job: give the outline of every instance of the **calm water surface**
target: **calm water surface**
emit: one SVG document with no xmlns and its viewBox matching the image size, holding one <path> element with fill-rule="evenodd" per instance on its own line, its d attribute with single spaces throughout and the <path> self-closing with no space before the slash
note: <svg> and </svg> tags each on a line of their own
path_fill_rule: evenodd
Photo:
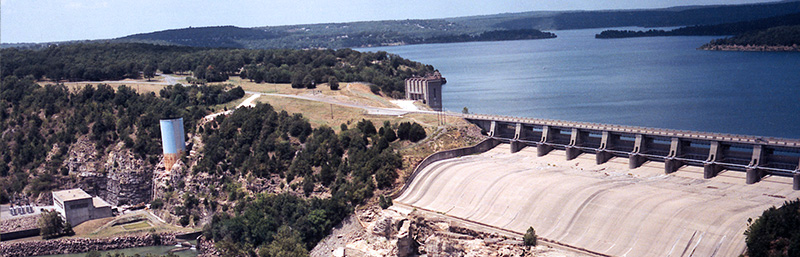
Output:
<svg viewBox="0 0 800 257">
<path fill-rule="evenodd" d="M 141 256 L 145 256 L 148 254 L 152 254 L 158 256 L 167 255 L 169 250 L 177 248 L 176 246 L 152 246 L 148 247 L 140 247 L 123 249 L 103 251 L 99 251 L 102 255 L 104 257 L 108 254 L 114 255 L 114 253 L 122 253 L 129 257 L 139 254 Z M 187 250 L 185 251 L 176 252 L 175 254 L 180 257 L 194 257 L 198 255 L 197 250 Z M 68 254 L 54 255 L 40 256 L 43 257 L 85 257 L 88 253 L 78 253 L 76 254 Z"/>
<path fill-rule="evenodd" d="M 692 130 L 781 137 L 800 138 L 800 53 L 740 52 L 720 52 L 696 50 L 699 46 L 717 37 L 659 37 L 604 40 L 593 39 L 600 29 L 556 31 L 557 39 L 415 45 L 358 49 L 364 51 L 385 51 L 437 67 L 448 80 L 443 89 L 444 109 L 459 112 L 464 107 L 475 113 L 493 114 Z"/>
</svg>

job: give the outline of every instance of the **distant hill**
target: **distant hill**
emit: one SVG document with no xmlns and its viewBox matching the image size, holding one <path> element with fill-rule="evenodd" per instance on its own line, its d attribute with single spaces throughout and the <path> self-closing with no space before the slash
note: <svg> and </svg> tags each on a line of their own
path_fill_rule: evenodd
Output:
<svg viewBox="0 0 800 257">
<path fill-rule="evenodd" d="M 800 1 L 784 1 L 780 2 L 757 4 L 702 6 L 683 6 L 659 9 L 589 11 L 544 11 L 419 20 L 395 20 L 273 26 L 250 28 L 241 28 L 231 26 L 177 29 L 133 35 L 110 41 L 135 42 L 207 47 L 248 48 L 344 48 L 408 44 L 501 40 L 536 39 L 556 36 L 540 30 L 556 30 L 629 26 L 650 27 L 675 26 L 698 26 L 749 21 L 796 13 L 800 13 Z M 49 44 L 18 44 L 14 47 L 41 47 Z M 2 47 L 12 47 L 5 43 Z"/>
<path fill-rule="evenodd" d="M 180 45 L 198 47 L 246 48 L 241 41 L 257 40 L 267 40 L 283 36 L 282 33 L 268 32 L 263 30 L 230 26 L 220 26 L 218 27 L 207 27 L 176 29 L 147 33 L 136 34 L 116 39 L 116 41 L 127 42 L 146 42 L 150 43 Z"/>
<path fill-rule="evenodd" d="M 800 1 L 785 1 L 772 3 L 754 4 L 706 6 L 692 6 L 674 7 L 662 9 L 635 10 L 595 11 L 580 11 L 566 12 L 528 17 L 515 18 L 500 22 L 494 25 L 495 28 L 512 29 L 554 29 L 558 30 L 569 29 L 599 28 L 614 27 L 627 27 L 631 26 L 644 27 L 658 27 L 704 25 L 710 25 L 753 20 L 800 12 Z"/>
<path fill-rule="evenodd" d="M 662 36 L 697 36 L 704 35 L 719 36 L 736 35 L 752 31 L 762 30 L 775 27 L 782 26 L 800 25 L 800 12 L 791 14 L 749 21 L 731 23 L 727 23 L 715 25 L 707 25 L 683 27 L 671 30 L 655 30 L 641 31 L 619 30 L 607 30 L 596 35 L 596 38 L 616 38 L 639 37 Z"/>
</svg>

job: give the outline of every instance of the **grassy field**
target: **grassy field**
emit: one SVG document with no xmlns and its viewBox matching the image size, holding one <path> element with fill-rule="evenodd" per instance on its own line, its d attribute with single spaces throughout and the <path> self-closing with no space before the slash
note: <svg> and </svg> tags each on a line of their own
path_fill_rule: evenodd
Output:
<svg viewBox="0 0 800 257">
<path fill-rule="evenodd" d="M 137 230 L 154 227 L 147 221 L 141 221 L 139 222 L 132 223 L 130 224 L 122 225 L 123 228 L 127 230 Z"/>
<path fill-rule="evenodd" d="M 150 215 L 142 211 L 139 211 L 114 217 L 87 221 L 75 227 L 74 230 L 77 233 L 72 237 L 81 237 L 98 238 L 115 236 L 127 234 L 146 233 L 177 232 L 190 232 L 194 229 L 175 226 L 161 222 Z M 141 220 L 131 223 L 117 225 L 117 224 L 131 221 L 132 220 Z"/>
<path fill-rule="evenodd" d="M 382 107 L 398 108 L 390 102 L 390 99 L 382 96 L 376 95 L 369 91 L 369 85 L 362 83 L 354 83 L 340 82 L 340 86 L 339 90 L 331 90 L 327 84 L 322 84 L 314 89 L 303 89 L 292 88 L 290 84 L 256 83 L 250 81 L 246 79 L 242 79 L 237 76 L 233 76 L 225 82 L 213 83 L 216 84 L 231 84 L 235 86 L 240 86 L 246 91 L 295 95 L 301 95 L 305 94 L 312 95 L 323 96 L 341 101 L 366 105 Z"/>
</svg>

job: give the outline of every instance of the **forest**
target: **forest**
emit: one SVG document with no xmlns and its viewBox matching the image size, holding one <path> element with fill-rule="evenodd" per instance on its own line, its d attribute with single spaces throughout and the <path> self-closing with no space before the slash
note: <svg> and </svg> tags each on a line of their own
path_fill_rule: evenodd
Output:
<svg viewBox="0 0 800 257">
<path fill-rule="evenodd" d="M 800 45 L 800 25 L 796 26 L 781 26 L 759 31 L 753 31 L 727 38 L 713 40 L 709 44 L 702 46 L 705 47 L 715 45 L 738 45 L 742 46 L 751 45 L 780 46 L 789 46 Z"/>
<path fill-rule="evenodd" d="M 94 142 L 97 149 L 101 151 L 118 142 L 122 142 L 140 158 L 152 165 L 158 162 L 158 156 L 161 152 L 158 120 L 165 117 L 184 117 L 185 127 L 194 127 L 196 121 L 209 113 L 208 107 L 243 97 L 243 89 L 230 86 L 173 86 L 163 89 L 160 98 L 153 93 L 139 94 L 129 87 L 121 85 L 116 91 L 107 85 L 88 86 L 72 91 L 62 84 L 39 86 L 31 75 L 21 78 L 12 75 L 4 78 L 0 87 L 0 150 L 0 203 L 6 203 L 12 195 L 22 192 L 27 185 L 31 196 L 37 196 L 41 193 L 56 189 L 59 180 L 68 178 L 68 170 L 64 164 L 69 147 L 81 136 L 87 136 Z"/>
<path fill-rule="evenodd" d="M 392 148 L 392 143 L 399 140 L 418 141 L 426 136 L 423 128 L 417 123 L 383 124 L 378 130 L 371 121 L 361 120 L 352 127 L 342 124 L 338 135 L 330 128 L 325 126 L 313 129 L 301 115 L 275 111 L 269 104 L 259 104 L 255 107 L 238 110 L 228 117 L 223 116 L 204 126 L 201 131 L 204 143 L 203 158 L 192 168 L 194 173 L 222 174 L 226 177 L 237 176 L 264 178 L 279 176 L 285 179 L 287 187 L 296 187 L 304 193 L 306 197 L 317 191 L 329 191 L 331 196 L 327 198 L 305 198 L 287 193 L 242 196 L 229 187 L 221 192 L 238 201 L 232 213 L 220 213 L 214 216 L 212 222 L 204 228 L 204 235 L 217 243 L 218 248 L 230 256 L 242 256 L 246 255 L 273 256 L 270 252 L 288 251 L 304 253 L 312 248 L 357 205 L 372 197 L 376 189 L 384 189 L 393 186 L 398 176 L 397 171 L 402 165 L 401 156 Z"/>
<path fill-rule="evenodd" d="M 788 201 L 778 208 L 772 207 L 764 211 L 761 216 L 754 221 L 748 219 L 749 226 L 745 232 L 747 249 L 747 256 L 754 257 L 781 256 L 800 256 L 800 200 L 796 200 Z"/>
<path fill-rule="evenodd" d="M 800 25 L 800 13 L 794 13 L 792 14 L 748 21 L 710 25 L 700 25 L 683 27 L 671 30 L 662 30 L 652 29 L 645 31 L 617 30 L 605 30 L 595 36 L 600 39 L 638 37 L 667 36 L 722 36 L 739 35 L 756 31 L 762 31 L 770 28 L 786 26 Z"/>
<path fill-rule="evenodd" d="M 381 51 L 363 53 L 349 49 L 326 50 L 268 50 L 214 49 L 142 44 L 138 43 L 97 43 L 93 44 L 82 44 L 54 45 L 41 50 L 12 49 L 2 49 L 2 77 L 13 75 L 20 78 L 30 75 L 36 80 L 63 81 L 92 81 L 117 80 L 142 77 L 144 71 L 158 70 L 166 74 L 178 73 L 191 74 L 197 79 L 208 82 L 226 81 L 229 76 L 242 75 L 272 83 L 292 83 L 294 78 L 304 79 L 308 76 L 314 85 L 326 83 L 332 78 L 348 82 L 367 82 L 375 85 L 387 96 L 402 96 L 404 91 L 404 79 L 417 75 L 421 76 L 434 71 L 432 66 L 411 61 L 398 56 Z"/>
</svg>

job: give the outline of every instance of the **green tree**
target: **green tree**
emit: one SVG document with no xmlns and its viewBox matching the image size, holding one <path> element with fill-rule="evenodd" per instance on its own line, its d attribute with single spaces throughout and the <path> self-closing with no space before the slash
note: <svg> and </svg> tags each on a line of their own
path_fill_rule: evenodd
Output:
<svg viewBox="0 0 800 257">
<path fill-rule="evenodd" d="M 427 136 L 425 131 L 423 127 L 419 124 L 415 122 L 415 123 L 411 124 L 411 125 L 408 132 L 408 140 L 413 141 L 411 142 L 416 142 L 420 140 L 425 138 Z"/>
<path fill-rule="evenodd" d="M 328 84 L 331 90 L 338 90 L 339 88 L 339 83 L 338 79 L 334 76 L 330 76 L 328 80 Z"/>
<path fill-rule="evenodd" d="M 316 87 L 315 82 L 313 76 L 310 74 L 309 74 L 305 76 L 302 81 L 303 86 L 309 89 L 317 88 Z"/>
<path fill-rule="evenodd" d="M 146 78 L 149 82 L 155 75 L 155 69 L 153 65 L 149 64 L 148 64 L 144 67 L 143 74 L 144 78 Z"/>
<path fill-rule="evenodd" d="M 64 223 L 57 211 L 44 211 L 40 216 L 38 222 L 38 226 L 40 230 L 40 234 L 44 239 L 48 239 L 60 236 L 64 228 Z"/>
<path fill-rule="evenodd" d="M 462 110 L 462 113 L 465 114 L 469 114 L 469 109 L 466 107 L 465 106 Z"/>
<path fill-rule="evenodd" d="M 397 140 L 397 135 L 390 125 L 387 124 L 386 123 L 382 129 L 383 132 L 382 137 L 386 139 L 389 142 L 395 142 L 393 141 Z"/>
<path fill-rule="evenodd" d="M 283 225 L 279 228 L 274 240 L 271 243 L 259 250 L 258 255 L 261 257 L 302 257 L 309 256 L 308 251 L 303 246 L 299 233 L 288 226 Z"/>
<path fill-rule="evenodd" d="M 785 202 L 780 208 L 771 207 L 763 212 L 761 216 L 749 225 L 745 232 L 747 249 L 747 256 L 753 257 L 772 256 L 800 256 L 800 199 Z"/>
<path fill-rule="evenodd" d="M 533 227 L 529 227 L 525 234 L 524 233 L 523 241 L 525 245 L 531 246 L 535 246 L 537 245 L 537 241 L 538 239 L 535 231 Z"/>
</svg>

